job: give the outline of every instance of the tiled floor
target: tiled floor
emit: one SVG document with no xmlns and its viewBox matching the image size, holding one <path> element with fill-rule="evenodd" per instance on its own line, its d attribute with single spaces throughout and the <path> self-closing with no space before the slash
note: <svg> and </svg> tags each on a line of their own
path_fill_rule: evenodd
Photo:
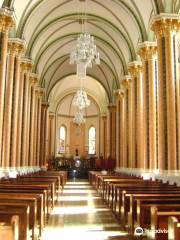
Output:
<svg viewBox="0 0 180 240">
<path fill-rule="evenodd" d="M 120 240 L 129 239 L 126 232 L 122 231 L 120 226 L 111 212 L 103 203 L 101 199 L 96 192 L 92 188 L 87 181 L 79 181 L 68 181 L 62 195 L 60 195 L 58 203 L 54 209 L 50 218 L 48 224 L 44 230 L 42 240 L 103 240 Z"/>
</svg>

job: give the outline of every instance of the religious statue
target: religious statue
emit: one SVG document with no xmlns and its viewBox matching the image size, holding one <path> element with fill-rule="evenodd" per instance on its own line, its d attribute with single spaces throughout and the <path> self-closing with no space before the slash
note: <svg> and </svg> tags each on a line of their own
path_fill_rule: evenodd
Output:
<svg viewBox="0 0 180 240">
<path fill-rule="evenodd" d="M 76 154 L 75 155 L 75 156 L 79 156 L 78 151 L 78 149 L 75 149 Z"/>
</svg>

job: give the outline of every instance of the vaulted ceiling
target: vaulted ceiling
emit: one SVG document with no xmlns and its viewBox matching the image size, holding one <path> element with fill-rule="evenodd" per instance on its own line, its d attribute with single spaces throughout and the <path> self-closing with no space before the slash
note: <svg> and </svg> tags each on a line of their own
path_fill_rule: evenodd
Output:
<svg viewBox="0 0 180 240">
<path fill-rule="evenodd" d="M 76 71 L 75 65 L 69 65 L 69 55 L 74 46 L 79 33 L 83 28 L 95 37 L 95 42 L 100 53 L 101 63 L 99 66 L 95 65 L 87 71 L 88 75 L 96 81 L 100 83 L 107 95 L 108 100 L 112 102 L 113 94 L 113 90 L 119 88 L 121 76 L 127 74 L 127 63 L 137 59 L 136 50 L 138 42 L 153 40 L 154 36 L 149 27 L 149 22 L 152 15 L 161 12 L 174 12 L 178 13 L 180 8 L 180 0 L 85 0 L 17 0 L 11 1 L 5 0 L 4 5 L 9 5 L 9 7 L 14 8 L 17 20 L 16 29 L 14 37 L 24 38 L 27 43 L 27 48 L 26 55 L 34 60 L 34 67 L 33 71 L 38 73 L 40 77 L 40 82 L 41 86 L 46 88 L 47 96 L 51 96 L 51 92 L 57 86 L 58 91 L 61 91 L 58 84 L 69 76 L 74 75 Z M 85 25 L 82 20 L 85 16 Z M 101 94 L 98 92 L 93 95 Z M 1 5 L 4 2 L 0 0 Z"/>
</svg>

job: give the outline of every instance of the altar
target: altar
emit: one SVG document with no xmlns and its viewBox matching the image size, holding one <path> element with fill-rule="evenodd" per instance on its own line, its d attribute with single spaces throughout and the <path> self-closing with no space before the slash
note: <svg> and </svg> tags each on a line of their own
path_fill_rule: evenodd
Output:
<svg viewBox="0 0 180 240">
<path fill-rule="evenodd" d="M 96 169 L 95 163 L 96 161 L 96 157 L 83 158 L 79 156 L 75 156 L 73 157 L 68 157 L 70 158 L 64 157 L 57 157 L 55 160 L 55 168 L 58 170 L 65 170 L 68 172 L 68 176 L 71 178 L 75 178 L 73 177 L 80 178 L 88 178 L 88 171 Z"/>
</svg>

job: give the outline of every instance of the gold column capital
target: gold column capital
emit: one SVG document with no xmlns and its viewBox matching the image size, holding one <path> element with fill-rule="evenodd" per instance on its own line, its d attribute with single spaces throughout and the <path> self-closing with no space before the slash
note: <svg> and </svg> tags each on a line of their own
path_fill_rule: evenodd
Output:
<svg viewBox="0 0 180 240">
<path fill-rule="evenodd" d="M 47 102 L 43 101 L 42 103 L 42 107 L 46 109 L 48 109 L 49 105 L 49 102 Z"/>
<path fill-rule="evenodd" d="M 28 72 L 31 72 L 32 70 L 33 65 L 33 61 L 31 59 L 27 58 L 22 58 L 21 61 L 21 65 L 22 69 Z"/>
<path fill-rule="evenodd" d="M 37 95 L 41 98 L 43 98 L 45 95 L 45 88 L 37 87 L 36 89 Z"/>
<path fill-rule="evenodd" d="M 24 54 L 26 50 L 26 41 L 19 38 L 9 38 L 8 41 L 8 48 L 14 48 L 17 56 L 20 56 Z"/>
<path fill-rule="evenodd" d="M 155 42 L 150 42 L 146 41 L 142 43 L 139 43 L 138 46 L 138 53 L 143 60 L 147 60 L 152 59 L 157 55 L 157 43 Z"/>
<path fill-rule="evenodd" d="M 34 85 L 38 84 L 39 78 L 38 74 L 34 73 L 31 73 L 30 76 L 30 82 L 33 86 Z"/>
<path fill-rule="evenodd" d="M 14 27 L 15 25 L 15 18 L 13 12 L 5 8 L 1 8 L 0 11 L 0 32 L 8 32 L 10 28 Z"/>
<path fill-rule="evenodd" d="M 132 79 L 130 75 L 124 75 L 126 76 L 122 76 L 121 80 L 121 84 L 125 89 L 129 89 L 131 85 Z"/>
<path fill-rule="evenodd" d="M 125 95 L 124 89 L 118 89 L 114 91 L 114 93 L 115 97 L 119 100 L 123 99 Z"/>
<path fill-rule="evenodd" d="M 49 118 L 52 119 L 55 117 L 55 113 L 53 112 L 49 112 Z"/>
<path fill-rule="evenodd" d="M 107 120 L 107 114 L 103 113 L 105 114 L 101 114 L 103 115 L 101 116 L 103 120 Z"/>
<path fill-rule="evenodd" d="M 109 111 L 111 112 L 115 112 L 116 110 L 116 105 L 112 103 L 111 102 L 108 106 Z"/>
<path fill-rule="evenodd" d="M 142 62 L 138 61 L 132 61 L 134 62 L 129 62 L 128 65 L 128 70 L 133 77 L 135 77 L 140 73 L 142 72 Z"/>
<path fill-rule="evenodd" d="M 171 14 L 165 13 L 161 13 L 157 15 L 154 15 L 151 19 L 150 24 L 151 28 L 155 33 L 158 36 L 164 36 L 173 32 L 178 32 L 180 27 L 180 15 L 178 14 Z"/>
</svg>

